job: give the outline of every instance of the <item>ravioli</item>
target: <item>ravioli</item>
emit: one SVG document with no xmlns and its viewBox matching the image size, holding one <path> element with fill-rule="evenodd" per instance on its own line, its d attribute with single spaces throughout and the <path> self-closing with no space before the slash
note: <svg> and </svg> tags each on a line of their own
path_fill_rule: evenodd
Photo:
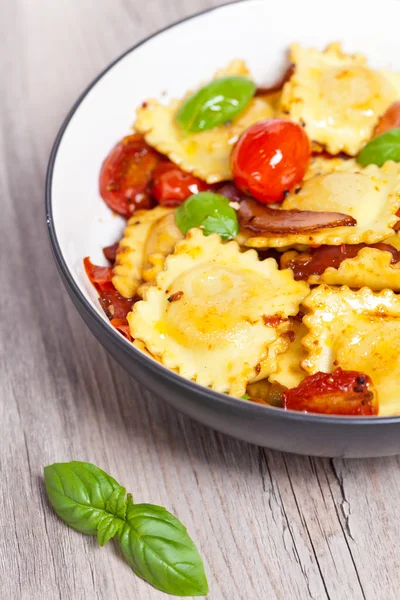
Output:
<svg viewBox="0 0 400 600">
<path fill-rule="evenodd" d="M 331 154 L 346 153 L 352 156 L 357 155 L 364 145 L 371 137 L 379 118 L 392 103 L 400 97 L 399 77 L 384 71 L 375 71 L 368 67 L 365 59 L 361 54 L 349 55 L 342 52 L 340 44 L 330 44 L 323 53 L 313 48 L 306 49 L 295 43 L 290 48 L 290 60 L 295 66 L 294 74 L 284 86 L 280 104 L 280 114 L 296 122 L 303 124 L 311 140 L 324 148 Z"/>
<path fill-rule="evenodd" d="M 268 324 L 268 317 L 278 317 L 284 320 L 289 316 L 297 314 L 300 304 L 310 290 L 305 282 L 295 282 L 291 270 L 279 271 L 275 259 L 260 261 L 255 251 L 240 252 L 238 244 L 234 241 L 224 244 L 216 233 L 206 237 L 200 229 L 192 229 L 184 240 L 177 243 L 174 253 L 166 258 L 163 271 L 156 276 L 156 285 L 146 287 L 143 300 L 136 303 L 128 317 L 132 337 L 141 340 L 149 351 L 169 368 L 175 369 L 183 376 L 220 392 L 226 392 L 239 397 L 245 393 L 247 383 L 256 377 L 272 343 L 279 338 L 280 329 Z"/>
<path fill-rule="evenodd" d="M 171 208 L 159 206 L 151 210 L 139 210 L 130 218 L 124 231 L 124 235 L 119 244 L 113 274 L 112 282 L 119 293 L 126 298 L 134 297 L 139 285 L 142 281 L 142 271 L 146 263 L 146 254 L 145 250 L 146 242 L 152 227 L 156 223 L 164 217 L 174 212 Z"/>
<path fill-rule="evenodd" d="M 312 275 L 307 279 L 310 284 L 325 283 L 331 285 L 344 285 L 354 288 L 368 287 L 372 290 L 379 291 L 386 289 L 391 289 L 396 292 L 400 292 L 400 263 L 391 264 L 392 256 L 391 252 L 383 251 L 378 249 L 365 247 L 361 249 L 357 256 L 353 258 L 346 259 L 341 263 L 337 269 L 329 267 L 320 275 Z"/>
<path fill-rule="evenodd" d="M 153 224 L 148 234 L 144 249 L 144 254 L 145 258 L 143 266 L 142 277 L 145 282 L 152 282 L 156 276 L 163 268 L 166 256 L 172 253 L 175 247 L 176 243 L 184 237 L 182 233 L 177 227 L 175 219 L 175 211 L 173 210 Z"/>
<path fill-rule="evenodd" d="M 133 129 L 143 134 L 147 143 L 168 157 L 185 171 L 191 173 L 210 184 L 232 179 L 232 174 L 230 166 L 230 156 L 233 146 L 242 132 L 256 122 L 274 116 L 273 99 L 272 95 L 261 95 L 253 98 L 242 112 L 230 122 L 206 131 L 188 134 L 183 131 L 175 121 L 176 114 L 186 97 L 182 100 L 173 99 L 167 107 L 154 99 L 147 100 L 137 111 L 137 118 Z M 215 74 L 214 78 L 233 75 L 250 76 L 249 72 L 244 62 L 240 61 L 233 61 L 227 68 L 219 71 Z"/>
<path fill-rule="evenodd" d="M 303 320 L 310 331 L 303 340 L 303 344 L 308 353 L 302 363 L 302 367 L 311 375 L 319 371 L 330 372 L 339 366 L 344 370 L 357 370 L 370 376 L 378 394 L 380 415 L 400 414 L 400 392 L 399 388 L 400 374 L 400 297 L 390 290 L 375 293 L 367 288 L 352 292 L 347 286 L 337 289 L 322 285 L 312 291 L 304 303 L 309 312 Z"/>
<path fill-rule="evenodd" d="M 316 211 L 340 212 L 351 216 L 356 219 L 358 225 L 351 227 L 324 228 L 306 233 L 249 237 L 246 242 L 247 247 L 260 248 L 272 247 L 281 248 L 302 245 L 314 246 L 324 244 L 332 245 L 366 243 L 375 244 L 395 234 L 393 227 L 398 221 L 396 214 L 400 206 L 400 164 L 389 160 L 381 167 L 372 164 L 362 169 L 354 160 L 335 160 L 331 173 L 327 164 L 323 160 L 320 164 L 322 171 L 306 178 L 301 185 L 292 190 L 282 204 L 282 209 L 294 209 Z"/>
<path fill-rule="evenodd" d="M 292 388 L 298 386 L 305 377 L 307 373 L 301 368 L 301 363 L 306 357 L 306 353 L 301 341 L 308 331 L 305 325 L 300 321 L 292 320 L 290 324 L 289 330 L 286 334 L 285 338 L 287 342 L 287 346 L 285 351 L 277 355 L 277 367 L 275 372 L 268 377 L 271 382 L 276 382 L 288 388 Z"/>
</svg>

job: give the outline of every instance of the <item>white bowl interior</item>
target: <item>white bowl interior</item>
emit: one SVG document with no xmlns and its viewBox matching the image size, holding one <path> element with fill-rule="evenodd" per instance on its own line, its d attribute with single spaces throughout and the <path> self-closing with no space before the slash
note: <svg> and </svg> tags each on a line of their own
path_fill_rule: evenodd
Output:
<svg viewBox="0 0 400 600">
<path fill-rule="evenodd" d="M 345 51 L 361 52 L 367 55 L 373 66 L 400 70 L 400 56 L 398 52 L 398 24 L 400 20 L 400 1 L 386 0 L 384 10 L 380 13 L 375 4 L 356 0 L 339 0 L 332 7 L 319 0 L 304 0 L 290 3 L 259 0 L 248 0 L 219 8 L 177 25 L 148 40 L 116 63 L 91 89 L 72 116 L 59 146 L 53 170 L 52 189 L 53 220 L 60 248 L 67 266 L 79 288 L 98 313 L 107 321 L 98 303 L 96 293 L 85 275 L 82 263 L 83 257 L 89 255 L 94 263 L 105 264 L 101 249 L 120 238 L 125 220 L 112 214 L 100 197 L 98 191 L 98 178 L 102 161 L 115 143 L 130 131 L 135 115 L 135 108 L 148 97 L 168 98 L 181 95 L 188 89 L 209 78 L 213 72 L 235 58 L 241 58 L 247 61 L 258 83 L 271 83 L 279 76 L 287 62 L 287 47 L 294 41 L 321 48 L 331 41 L 342 41 Z M 376 33 L 384 30 L 384 35 Z"/>
</svg>

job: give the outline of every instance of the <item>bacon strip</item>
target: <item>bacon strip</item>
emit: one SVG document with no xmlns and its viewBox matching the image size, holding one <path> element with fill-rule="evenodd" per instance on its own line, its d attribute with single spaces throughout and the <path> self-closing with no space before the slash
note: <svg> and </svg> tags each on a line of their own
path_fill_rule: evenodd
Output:
<svg viewBox="0 0 400 600">
<path fill-rule="evenodd" d="M 273 209 L 267 206 L 259 204 L 258 202 L 250 198 L 243 198 L 240 203 L 240 208 L 238 212 L 240 224 L 244 228 L 257 233 L 278 234 L 293 234 L 314 231 L 319 229 L 346 226 L 355 226 L 357 222 L 353 217 L 340 213 Z"/>
</svg>

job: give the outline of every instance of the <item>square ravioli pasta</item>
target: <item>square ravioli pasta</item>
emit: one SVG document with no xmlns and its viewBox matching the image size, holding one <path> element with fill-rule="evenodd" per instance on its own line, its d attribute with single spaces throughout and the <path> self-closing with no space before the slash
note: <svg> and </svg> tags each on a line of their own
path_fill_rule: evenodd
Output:
<svg viewBox="0 0 400 600">
<path fill-rule="evenodd" d="M 378 395 L 380 415 L 400 414 L 400 392 L 399 388 L 400 376 L 400 297 L 389 289 L 376 294 L 367 288 L 352 292 L 348 287 L 336 288 L 322 285 L 313 290 L 303 304 L 310 312 L 302 319 L 310 331 L 302 341 L 309 355 L 302 361 L 302 366 L 308 374 L 314 374 L 320 371 L 328 373 L 339 367 L 345 370 L 352 370 L 364 373 L 371 378 Z"/>
<path fill-rule="evenodd" d="M 164 269 L 156 278 L 155 285 L 144 288 L 143 300 L 136 303 L 128 317 L 132 337 L 143 342 L 148 350 L 168 368 L 176 369 L 179 374 L 220 392 L 226 392 L 239 397 L 245 393 L 247 384 L 256 379 L 262 369 L 265 377 L 277 369 L 276 355 L 286 349 L 286 345 L 280 343 L 279 337 L 289 325 L 288 318 L 297 314 L 301 303 L 310 290 L 305 282 L 295 282 L 291 270 L 279 270 L 275 259 L 259 260 L 256 251 L 241 252 L 235 240 L 224 244 L 216 233 L 205 237 L 200 229 L 191 229 L 184 240 L 177 243 L 174 253 L 166 258 Z"/>
<path fill-rule="evenodd" d="M 360 54 L 350 55 L 342 52 L 340 44 L 330 44 L 323 53 L 313 48 L 307 49 L 295 42 L 290 48 L 290 59 L 294 67 L 294 73 L 283 89 L 280 105 L 280 114 L 296 122 L 303 124 L 311 140 L 332 154 L 344 152 L 352 156 L 357 155 L 364 145 L 371 137 L 378 120 L 389 106 L 400 97 L 400 80 L 398 75 L 384 70 L 379 71 L 369 68 L 364 57 Z"/>
</svg>

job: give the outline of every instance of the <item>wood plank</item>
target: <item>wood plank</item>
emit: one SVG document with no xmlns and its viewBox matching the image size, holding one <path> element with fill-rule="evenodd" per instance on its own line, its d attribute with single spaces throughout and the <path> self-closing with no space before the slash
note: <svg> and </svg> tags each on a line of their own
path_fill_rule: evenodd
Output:
<svg viewBox="0 0 400 600">
<path fill-rule="evenodd" d="M 82 89 L 114 57 L 151 32 L 190 13 L 219 3 L 208 0 L 113 0 L 16 0 L 2 3 L 0 69 L 5 83 L 0 98 L 0 195 L 2 203 L 0 279 L 2 283 L 0 331 L 0 465 L 2 481 L 0 500 L 0 597 L 9 600 L 76 600 L 144 598 L 150 600 L 166 597 L 135 577 L 112 544 L 101 550 L 95 541 L 69 530 L 53 514 L 43 492 L 42 467 L 50 462 L 77 459 L 91 461 L 109 471 L 140 500 L 162 504 L 183 519 L 206 561 L 212 600 L 397 599 L 400 587 L 397 565 L 400 535 L 396 509 L 400 483 L 398 458 L 364 461 L 317 460 L 266 451 L 220 435 L 174 412 L 131 379 L 112 361 L 83 324 L 64 291 L 51 256 L 44 224 L 43 189 L 48 154 L 61 121 Z"/>
</svg>

